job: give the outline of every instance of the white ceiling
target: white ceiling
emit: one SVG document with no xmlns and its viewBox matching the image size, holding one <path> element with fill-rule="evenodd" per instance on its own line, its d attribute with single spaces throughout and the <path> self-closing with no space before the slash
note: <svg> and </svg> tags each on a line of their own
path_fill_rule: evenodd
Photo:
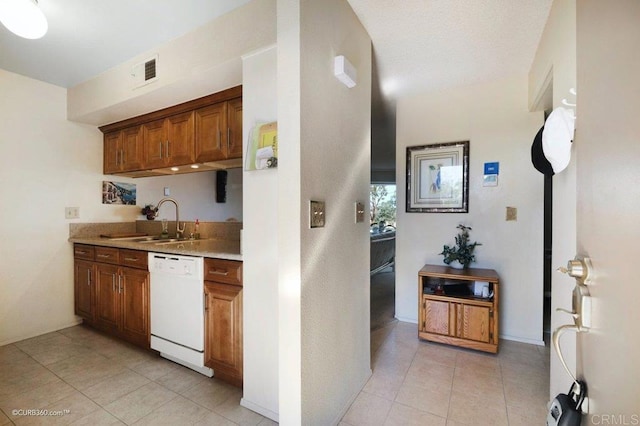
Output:
<svg viewBox="0 0 640 426">
<path fill-rule="evenodd" d="M 64 87 L 71 87 L 94 76 L 139 54 L 180 36 L 250 1 L 249 0 L 40 0 L 38 4 L 47 18 L 49 26 L 48 33 L 40 40 L 25 40 L 13 34 L 0 24 L 0 68 Z"/>
<path fill-rule="evenodd" d="M 382 89 L 394 98 L 410 92 L 428 91 L 493 79 L 503 76 L 528 72 L 553 0 L 348 0 L 372 38 Z M 240 0 L 38 0 L 49 22 L 49 31 L 41 40 L 26 40 L 13 35 L 0 24 L 0 68 L 65 87 L 71 87 L 139 54 L 187 32 L 249 1 Z"/>
<path fill-rule="evenodd" d="M 496 79 L 501 77 L 528 73 L 553 0 L 348 0 L 354 10 L 372 38 L 382 92 L 394 98 L 411 93 L 430 91 Z"/>
</svg>

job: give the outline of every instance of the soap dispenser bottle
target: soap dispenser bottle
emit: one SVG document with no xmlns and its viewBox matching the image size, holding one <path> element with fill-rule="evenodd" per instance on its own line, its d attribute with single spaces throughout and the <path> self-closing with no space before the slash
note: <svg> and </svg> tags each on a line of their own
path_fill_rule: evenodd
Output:
<svg viewBox="0 0 640 426">
<path fill-rule="evenodd" d="M 194 227 L 194 238 L 196 239 L 200 239 L 199 224 L 199 219 L 196 219 Z"/>
</svg>

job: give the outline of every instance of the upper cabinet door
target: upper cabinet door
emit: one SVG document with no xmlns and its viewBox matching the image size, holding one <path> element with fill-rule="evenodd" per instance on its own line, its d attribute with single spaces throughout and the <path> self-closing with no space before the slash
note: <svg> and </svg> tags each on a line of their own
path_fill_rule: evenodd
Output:
<svg viewBox="0 0 640 426">
<path fill-rule="evenodd" d="M 122 132 L 116 130 L 115 132 L 107 133 L 104 136 L 103 168 L 105 174 L 117 173 L 121 170 L 120 163 L 120 155 L 122 144 Z"/>
<path fill-rule="evenodd" d="M 122 146 L 120 155 L 121 171 L 127 171 L 140 170 L 144 168 L 144 149 L 143 132 L 141 126 L 133 126 L 135 127 L 124 129 L 122 132 Z"/>
<path fill-rule="evenodd" d="M 242 118 L 243 114 L 242 105 L 242 98 L 237 98 L 227 102 L 228 106 L 228 124 L 227 158 L 242 158 L 243 134 L 243 122 Z"/>
<path fill-rule="evenodd" d="M 142 125 L 144 145 L 145 149 L 145 163 L 147 168 L 160 168 L 165 166 L 166 158 L 166 147 L 167 137 L 165 125 L 165 119 L 161 119 L 146 123 Z"/>
<path fill-rule="evenodd" d="M 205 162 L 225 159 L 227 116 L 227 102 L 221 102 L 216 104 L 196 110 L 195 113 L 195 162 Z"/>
<path fill-rule="evenodd" d="M 194 112 L 192 111 L 186 113 L 174 115 L 167 118 L 167 166 L 190 164 L 194 162 L 195 153 L 194 148 Z"/>
</svg>

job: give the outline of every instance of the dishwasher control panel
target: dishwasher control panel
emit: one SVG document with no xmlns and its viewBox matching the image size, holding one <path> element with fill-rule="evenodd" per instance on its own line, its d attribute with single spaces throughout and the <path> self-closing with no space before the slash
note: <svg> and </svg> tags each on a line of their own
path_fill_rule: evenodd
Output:
<svg viewBox="0 0 640 426">
<path fill-rule="evenodd" d="M 152 273 L 158 273 L 183 276 L 192 276 L 197 277 L 203 274 L 202 258 L 197 257 L 179 256 L 167 254 L 155 253 L 149 253 L 149 271 Z"/>
</svg>

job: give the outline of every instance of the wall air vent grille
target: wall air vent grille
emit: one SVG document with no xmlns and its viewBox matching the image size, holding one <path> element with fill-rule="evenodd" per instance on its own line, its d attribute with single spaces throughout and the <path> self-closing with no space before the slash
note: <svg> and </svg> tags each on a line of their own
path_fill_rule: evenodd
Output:
<svg viewBox="0 0 640 426">
<path fill-rule="evenodd" d="M 133 79 L 133 89 L 136 89 L 140 87 L 144 86 L 157 80 L 158 76 L 157 72 L 158 54 L 148 59 L 133 66 L 131 74 Z"/>
<path fill-rule="evenodd" d="M 145 63 L 145 81 L 147 81 L 156 77 L 156 60 L 155 58 L 146 62 Z"/>
</svg>

